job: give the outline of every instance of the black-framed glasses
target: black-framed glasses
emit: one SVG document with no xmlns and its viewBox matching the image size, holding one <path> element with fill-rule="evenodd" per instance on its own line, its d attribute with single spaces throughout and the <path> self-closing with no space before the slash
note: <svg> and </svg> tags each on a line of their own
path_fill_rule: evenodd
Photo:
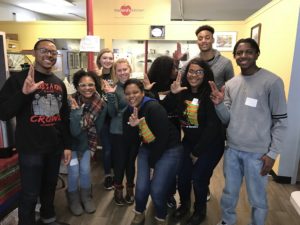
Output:
<svg viewBox="0 0 300 225">
<path fill-rule="evenodd" d="M 189 69 L 188 72 L 189 75 L 194 75 L 199 76 L 204 75 L 204 70 L 195 70 Z"/>
<path fill-rule="evenodd" d="M 45 55 L 50 53 L 50 54 L 55 56 L 58 55 L 58 51 L 56 50 L 51 50 L 44 48 L 38 48 L 40 49 L 36 49 L 42 54 L 46 54 Z"/>
<path fill-rule="evenodd" d="M 80 83 L 77 85 L 81 88 L 84 88 L 89 87 L 90 88 L 95 87 L 95 83 Z"/>
</svg>

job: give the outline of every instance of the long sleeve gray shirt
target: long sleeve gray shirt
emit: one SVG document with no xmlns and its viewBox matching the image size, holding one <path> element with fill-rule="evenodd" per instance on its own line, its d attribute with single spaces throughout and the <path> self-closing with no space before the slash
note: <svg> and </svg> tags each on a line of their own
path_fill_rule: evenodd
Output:
<svg viewBox="0 0 300 225">
<path fill-rule="evenodd" d="M 227 132 L 227 145 L 231 148 L 242 151 L 260 153 L 265 153 L 272 158 L 275 159 L 280 152 L 285 133 L 287 126 L 287 114 L 286 101 L 283 82 L 281 78 L 270 72 L 264 69 L 261 69 L 253 75 L 248 76 L 238 75 L 227 82 L 225 86 L 225 97 L 223 103 L 216 106 L 217 113 L 223 123 L 228 125 Z"/>
</svg>

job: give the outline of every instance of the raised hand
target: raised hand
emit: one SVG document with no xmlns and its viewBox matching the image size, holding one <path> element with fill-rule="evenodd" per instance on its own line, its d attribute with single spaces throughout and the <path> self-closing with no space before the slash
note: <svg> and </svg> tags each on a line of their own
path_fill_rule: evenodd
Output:
<svg viewBox="0 0 300 225">
<path fill-rule="evenodd" d="M 149 77 L 148 77 L 147 73 L 144 73 L 144 77 L 143 81 L 144 89 L 147 90 L 151 90 L 153 86 L 156 82 L 150 83 Z"/>
<path fill-rule="evenodd" d="M 216 105 L 221 104 L 219 103 L 223 102 L 225 93 L 225 87 L 224 85 L 221 89 L 221 91 L 219 91 L 215 83 L 216 82 L 210 81 L 209 80 L 209 84 L 211 88 L 211 93 L 210 97 L 213 103 Z"/>
<path fill-rule="evenodd" d="M 130 126 L 134 127 L 138 125 L 143 118 L 139 119 L 138 116 L 138 110 L 135 106 L 133 112 L 129 118 L 129 121 L 128 122 Z"/>
<path fill-rule="evenodd" d="M 175 94 L 176 94 L 182 91 L 187 89 L 187 87 L 182 87 L 181 84 L 181 77 L 182 77 L 181 73 L 178 73 L 176 80 L 171 84 L 171 88 L 170 88 L 172 93 Z"/>
<path fill-rule="evenodd" d="M 33 65 L 30 65 L 29 71 L 27 76 L 25 80 L 23 85 L 22 92 L 26 95 L 32 93 L 37 90 L 40 85 L 44 83 L 44 81 L 41 81 L 37 83 L 35 83 L 35 74 Z"/>
<path fill-rule="evenodd" d="M 102 69 L 102 67 L 99 69 L 95 61 L 94 64 L 95 65 L 93 65 L 95 73 L 99 76 L 103 75 L 102 74 L 103 67 Z"/>
<path fill-rule="evenodd" d="M 79 107 L 76 101 L 73 97 L 69 96 L 68 99 L 72 110 L 77 109 L 79 109 Z"/>
<path fill-rule="evenodd" d="M 110 85 L 108 81 L 103 79 L 103 91 L 106 93 L 114 93 L 116 91 L 117 85 L 116 85 L 113 87 Z"/>
<path fill-rule="evenodd" d="M 177 48 L 174 52 L 173 55 L 173 59 L 176 61 L 180 61 L 184 55 L 184 53 L 183 55 L 181 49 L 181 45 L 178 41 L 177 44 Z"/>
</svg>

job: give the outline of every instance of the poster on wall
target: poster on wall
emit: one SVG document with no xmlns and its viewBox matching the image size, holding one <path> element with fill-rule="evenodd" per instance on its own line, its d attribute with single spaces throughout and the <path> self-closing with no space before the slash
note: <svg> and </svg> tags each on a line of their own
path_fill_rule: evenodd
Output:
<svg viewBox="0 0 300 225">
<path fill-rule="evenodd" d="M 99 52 L 100 50 L 100 38 L 99 36 L 95 36 L 89 35 L 81 39 L 80 44 L 80 51 L 83 52 Z"/>
<path fill-rule="evenodd" d="M 214 40 L 213 48 L 217 49 L 219 51 L 233 51 L 234 46 L 236 42 L 237 34 L 237 32 L 215 32 L 214 36 L 215 42 Z"/>
</svg>

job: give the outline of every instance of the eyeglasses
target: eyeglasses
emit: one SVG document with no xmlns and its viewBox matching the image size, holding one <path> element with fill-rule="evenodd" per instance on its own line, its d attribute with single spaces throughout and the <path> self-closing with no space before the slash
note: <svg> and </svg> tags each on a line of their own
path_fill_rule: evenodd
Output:
<svg viewBox="0 0 300 225">
<path fill-rule="evenodd" d="M 50 53 L 50 54 L 54 56 L 58 55 L 58 51 L 54 50 L 50 50 L 45 48 L 39 48 L 41 49 L 37 49 L 40 53 L 45 55 Z"/>
<path fill-rule="evenodd" d="M 95 87 L 95 83 L 80 83 L 77 85 L 81 88 L 84 88 L 89 87 L 90 88 Z"/>
<path fill-rule="evenodd" d="M 204 70 L 195 70 L 189 69 L 188 72 L 189 75 L 196 75 L 197 76 L 204 75 Z"/>
</svg>

